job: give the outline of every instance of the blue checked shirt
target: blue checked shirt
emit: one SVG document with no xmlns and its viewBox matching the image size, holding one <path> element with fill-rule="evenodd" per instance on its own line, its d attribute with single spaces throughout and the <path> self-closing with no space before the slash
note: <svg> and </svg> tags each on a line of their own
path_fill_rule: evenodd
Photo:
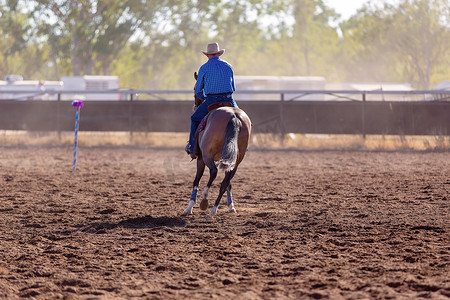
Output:
<svg viewBox="0 0 450 300">
<path fill-rule="evenodd" d="M 195 87 L 195 93 L 199 98 L 204 99 L 206 95 L 210 94 L 231 93 L 235 92 L 235 85 L 233 73 L 233 70 L 230 64 L 223 60 L 218 57 L 211 57 L 205 64 L 200 67 L 198 74 L 198 78 Z"/>
</svg>

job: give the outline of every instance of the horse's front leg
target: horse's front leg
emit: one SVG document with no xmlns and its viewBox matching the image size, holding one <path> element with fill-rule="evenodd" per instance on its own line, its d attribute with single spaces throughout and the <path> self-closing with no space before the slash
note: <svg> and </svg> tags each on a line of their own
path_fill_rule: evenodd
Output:
<svg viewBox="0 0 450 300">
<path fill-rule="evenodd" d="M 189 214 L 192 214 L 193 210 L 193 208 L 196 202 L 197 194 L 199 188 L 199 184 L 200 180 L 203 175 L 205 169 L 205 165 L 202 159 L 198 157 L 197 162 L 197 169 L 196 176 L 193 183 L 193 188 L 188 206 L 182 214 L 182 216 L 185 216 Z"/>
</svg>

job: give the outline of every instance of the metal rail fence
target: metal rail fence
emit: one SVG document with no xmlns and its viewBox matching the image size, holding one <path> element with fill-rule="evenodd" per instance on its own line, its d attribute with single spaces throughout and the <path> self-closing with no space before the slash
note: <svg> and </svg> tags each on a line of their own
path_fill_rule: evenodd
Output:
<svg viewBox="0 0 450 300">
<path fill-rule="evenodd" d="M 239 94 L 252 94 L 255 99 L 259 94 L 273 95 L 274 100 L 264 101 L 256 100 L 238 101 L 239 106 L 246 111 L 252 120 L 254 132 L 267 133 L 355 134 L 363 135 L 370 134 L 409 135 L 450 135 L 450 101 L 444 99 L 450 98 L 450 91 L 423 90 L 407 91 L 353 91 L 331 90 L 290 90 L 288 91 L 240 91 Z M 81 114 L 80 131 L 118 131 L 141 132 L 188 132 L 193 102 L 191 90 L 178 90 L 174 91 L 160 90 L 121 90 L 116 93 L 129 94 L 128 101 L 95 101 L 87 100 Z M 35 101 L 0 100 L 0 130 L 59 131 L 73 131 L 75 114 L 70 101 L 61 100 L 61 94 L 83 94 L 112 93 L 116 91 L 59 91 L 57 101 Z M 310 94 L 322 94 L 334 97 L 336 100 L 313 101 L 307 100 Z M 400 95 L 404 98 L 414 98 L 416 101 L 382 101 L 387 95 Z M 137 95 L 149 95 L 159 100 L 137 100 Z M 18 89 L 7 93 L 24 93 Z"/>
</svg>

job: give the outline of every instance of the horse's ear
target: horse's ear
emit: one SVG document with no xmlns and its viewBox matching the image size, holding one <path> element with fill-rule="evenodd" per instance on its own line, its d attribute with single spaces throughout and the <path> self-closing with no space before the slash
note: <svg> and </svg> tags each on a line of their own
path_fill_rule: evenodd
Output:
<svg viewBox="0 0 450 300">
<path fill-rule="evenodd" d="M 198 76 L 197 72 L 194 72 L 194 76 L 195 80 L 197 80 Z"/>
</svg>

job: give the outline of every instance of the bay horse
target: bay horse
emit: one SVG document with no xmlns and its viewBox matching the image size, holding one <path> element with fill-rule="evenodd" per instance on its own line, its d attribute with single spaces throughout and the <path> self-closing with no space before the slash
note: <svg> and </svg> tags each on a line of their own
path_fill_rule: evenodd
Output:
<svg viewBox="0 0 450 300">
<path fill-rule="evenodd" d="M 182 214 L 184 216 L 193 213 L 193 208 L 196 202 L 200 179 L 202 178 L 206 165 L 209 169 L 210 175 L 207 185 L 202 194 L 202 199 L 200 203 L 200 209 L 205 211 L 208 207 L 208 192 L 217 175 L 219 170 L 223 170 L 225 175 L 220 187 L 219 194 L 210 212 L 205 218 L 212 217 L 216 212 L 221 199 L 226 190 L 227 194 L 227 200 L 228 212 L 236 212 L 233 201 L 231 190 L 231 181 L 244 157 L 247 150 L 251 132 L 251 123 L 250 119 L 244 111 L 238 108 L 232 107 L 220 107 L 216 108 L 210 108 L 204 129 L 198 133 L 198 146 L 199 152 L 197 156 L 197 172 L 193 184 L 193 188 L 188 206 Z M 195 110 L 203 101 L 195 96 Z M 197 79 L 195 72 L 193 77 Z"/>
</svg>

